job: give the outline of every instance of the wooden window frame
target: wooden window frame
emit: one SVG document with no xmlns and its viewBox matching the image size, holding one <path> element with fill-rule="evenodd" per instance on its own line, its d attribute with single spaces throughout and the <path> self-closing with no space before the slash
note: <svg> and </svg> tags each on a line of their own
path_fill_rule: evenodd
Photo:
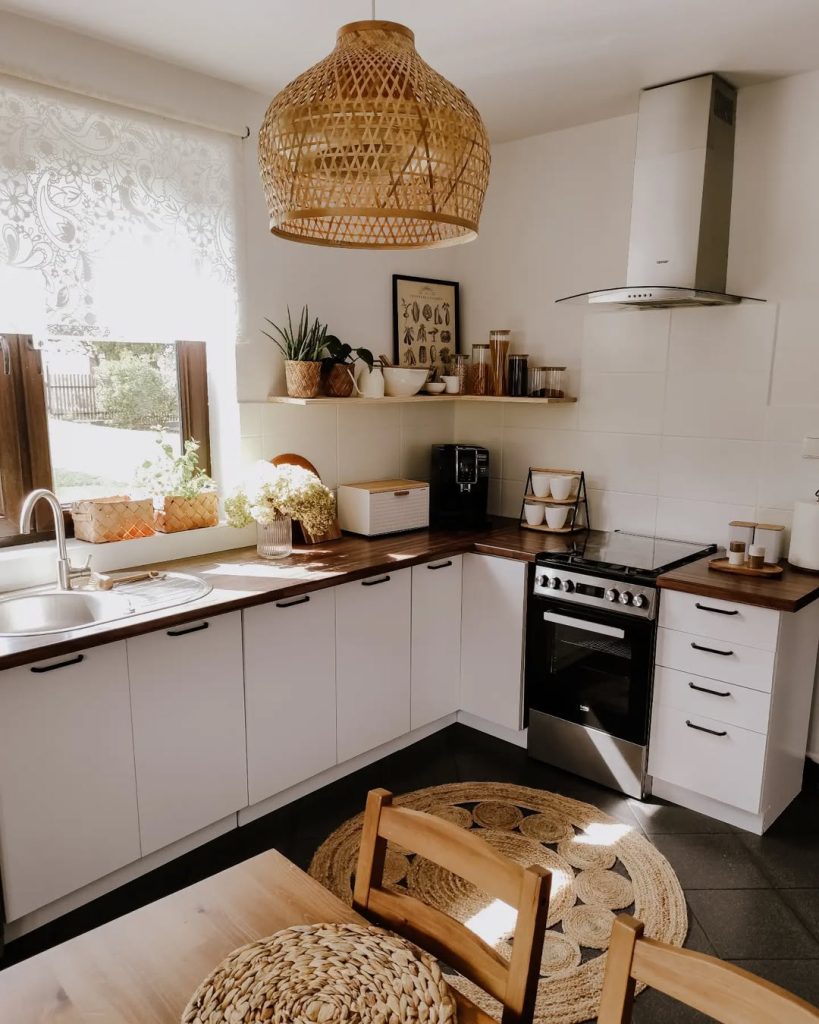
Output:
<svg viewBox="0 0 819 1024">
<path fill-rule="evenodd" d="M 19 522 L 20 509 L 27 493 L 39 486 L 54 490 L 41 351 L 34 346 L 32 335 L 0 334 L 0 523 Z M 194 437 L 200 443 L 199 464 L 207 473 L 211 472 L 211 454 L 206 343 L 202 341 L 176 341 L 175 345 L 180 418 L 180 432 L 183 439 Z M 44 508 L 36 509 L 35 530 L 29 534 L 0 531 L 0 548 L 54 538 L 49 516 Z M 65 504 L 64 511 L 68 536 L 74 535 L 69 508 Z"/>
</svg>

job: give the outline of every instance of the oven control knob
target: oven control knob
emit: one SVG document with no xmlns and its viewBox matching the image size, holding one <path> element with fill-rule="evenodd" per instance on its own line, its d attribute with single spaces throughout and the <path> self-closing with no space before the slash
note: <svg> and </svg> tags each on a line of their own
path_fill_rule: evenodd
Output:
<svg viewBox="0 0 819 1024">
<path fill-rule="evenodd" d="M 547 587 L 552 590 L 559 589 L 560 585 L 560 580 L 556 577 L 550 577 L 547 581 Z"/>
<path fill-rule="evenodd" d="M 564 592 L 570 593 L 574 591 L 574 583 L 570 580 L 566 580 L 562 581 L 561 587 Z"/>
<path fill-rule="evenodd" d="M 611 588 L 613 589 L 607 589 L 605 595 L 607 601 L 612 602 L 616 602 L 620 596 L 618 590 Z"/>
<path fill-rule="evenodd" d="M 544 574 L 539 576 L 537 580 L 537 584 L 541 587 L 546 587 L 548 582 L 548 577 Z"/>
<path fill-rule="evenodd" d="M 619 602 L 624 605 L 630 605 L 632 602 L 632 594 L 629 592 L 622 592 L 619 597 Z"/>
<path fill-rule="evenodd" d="M 636 594 L 633 599 L 633 603 L 634 607 L 638 608 L 642 608 L 647 607 L 648 603 L 647 598 L 642 594 Z"/>
</svg>

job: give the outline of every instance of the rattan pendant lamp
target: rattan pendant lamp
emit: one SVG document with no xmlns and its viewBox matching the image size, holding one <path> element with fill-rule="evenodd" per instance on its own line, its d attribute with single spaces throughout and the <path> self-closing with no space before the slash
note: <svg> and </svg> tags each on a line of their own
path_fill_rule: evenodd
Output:
<svg viewBox="0 0 819 1024">
<path fill-rule="evenodd" d="M 271 101 L 259 135 L 260 169 L 270 217 L 270 231 L 283 238 L 322 245 L 368 249 L 429 248 L 462 243 L 476 237 L 489 174 L 490 156 L 488 137 L 478 111 L 463 93 L 418 57 L 412 31 L 399 23 L 374 20 L 349 23 L 338 30 L 336 46 L 329 56 L 299 76 Z"/>
</svg>

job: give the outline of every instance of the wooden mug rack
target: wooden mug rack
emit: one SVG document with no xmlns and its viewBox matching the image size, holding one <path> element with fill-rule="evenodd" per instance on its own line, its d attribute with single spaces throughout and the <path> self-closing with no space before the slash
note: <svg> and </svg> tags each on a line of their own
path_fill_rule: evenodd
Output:
<svg viewBox="0 0 819 1024">
<path fill-rule="evenodd" d="M 525 529 L 552 534 L 567 534 L 587 531 L 591 528 L 588 507 L 585 473 L 581 470 L 552 468 L 529 467 L 520 514 L 520 526 Z M 545 473 L 557 476 L 571 476 L 580 479 L 574 496 L 561 500 L 550 497 L 540 497 L 534 494 L 532 478 L 533 473 Z M 570 506 L 571 525 L 557 529 L 549 527 L 545 522 L 540 525 L 531 525 L 526 521 L 525 506 L 527 502 L 540 502 L 548 506 Z"/>
</svg>

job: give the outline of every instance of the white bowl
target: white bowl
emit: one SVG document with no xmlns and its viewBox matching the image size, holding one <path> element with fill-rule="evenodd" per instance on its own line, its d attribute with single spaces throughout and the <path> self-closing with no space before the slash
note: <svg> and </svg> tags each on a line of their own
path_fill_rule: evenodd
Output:
<svg viewBox="0 0 819 1024">
<path fill-rule="evenodd" d="M 429 375 L 429 370 L 425 368 L 383 367 L 386 395 L 392 397 L 409 397 L 418 393 Z"/>
<path fill-rule="evenodd" d="M 430 382 L 425 384 L 423 390 L 429 394 L 436 395 L 443 393 L 446 386 L 444 382 Z"/>
</svg>

